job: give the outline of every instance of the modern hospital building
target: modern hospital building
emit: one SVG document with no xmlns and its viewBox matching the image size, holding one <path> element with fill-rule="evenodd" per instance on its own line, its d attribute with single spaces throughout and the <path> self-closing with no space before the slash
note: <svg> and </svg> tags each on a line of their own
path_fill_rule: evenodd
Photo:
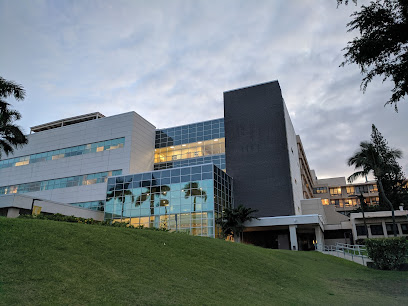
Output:
<svg viewBox="0 0 408 306">
<path fill-rule="evenodd" d="M 344 212 L 359 205 L 351 196 L 361 190 L 372 205 L 379 201 L 375 183 L 347 185 L 344 178 L 318 180 L 309 167 L 300 137 L 296 135 L 277 81 L 224 92 L 224 118 L 163 129 L 159 129 L 135 112 L 106 117 L 98 112 L 65 119 L 32 127 L 28 144 L 16 150 L 13 155 L 3 156 L 0 161 L 0 215 L 14 217 L 31 211 L 33 205 L 41 207 L 43 212 L 125 221 L 135 226 L 162 227 L 199 236 L 220 237 L 222 232 L 216 222 L 226 207 L 243 205 L 257 210 L 256 219 L 248 223 L 244 236 L 244 242 L 266 247 L 299 250 L 313 249 L 313 241 L 329 243 L 335 241 L 351 242 L 366 235 L 361 230 L 362 217 L 357 213 L 348 214 Z M 386 236 L 390 233 L 388 212 L 381 212 L 369 219 L 369 235 L 374 236 Z M 399 235 L 408 235 L 407 211 L 396 211 Z"/>
</svg>

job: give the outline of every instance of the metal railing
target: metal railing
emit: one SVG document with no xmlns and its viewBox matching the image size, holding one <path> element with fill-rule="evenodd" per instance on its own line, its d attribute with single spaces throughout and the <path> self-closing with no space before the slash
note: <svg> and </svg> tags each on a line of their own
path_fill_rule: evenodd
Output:
<svg viewBox="0 0 408 306">
<path fill-rule="evenodd" d="M 361 258 L 363 266 L 364 265 L 365 265 L 369 259 L 367 255 L 367 251 L 365 247 L 365 246 L 340 243 L 336 243 L 335 245 L 331 245 L 317 244 L 315 246 L 317 251 L 334 253 L 336 254 L 331 254 L 339 257 L 343 257 L 347 259 L 351 259 L 352 261 L 356 261 L 355 259 Z"/>
</svg>

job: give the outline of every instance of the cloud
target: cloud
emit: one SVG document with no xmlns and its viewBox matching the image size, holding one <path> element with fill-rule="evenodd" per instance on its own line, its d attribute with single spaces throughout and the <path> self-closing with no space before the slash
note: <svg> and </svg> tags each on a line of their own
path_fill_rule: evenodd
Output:
<svg viewBox="0 0 408 306">
<path fill-rule="evenodd" d="M 278 79 L 296 130 L 301 136 L 311 166 L 320 177 L 349 175 L 352 171 L 344 162 L 358 147 L 359 142 L 369 138 L 372 123 L 376 124 L 391 146 L 401 148 L 408 157 L 406 117 L 408 112 L 406 101 L 397 115 L 390 107 L 382 107 L 390 92 L 390 85 L 376 80 L 363 95 L 359 88 L 361 76 L 355 66 L 338 67 L 342 61 L 342 49 L 356 33 L 347 33 L 345 26 L 356 7 L 352 5 L 337 8 L 335 1 L 235 1 L 222 1 L 40 1 L 32 2 L 6 1 L 0 2 L 0 35 L 2 39 L 1 76 L 22 83 L 27 91 L 27 100 L 15 105 L 23 115 L 22 125 L 27 132 L 30 126 L 70 116 L 96 111 L 111 115 L 134 110 L 160 128 L 223 117 L 223 91 Z M 401 161 L 408 173 L 408 159 Z"/>
</svg>

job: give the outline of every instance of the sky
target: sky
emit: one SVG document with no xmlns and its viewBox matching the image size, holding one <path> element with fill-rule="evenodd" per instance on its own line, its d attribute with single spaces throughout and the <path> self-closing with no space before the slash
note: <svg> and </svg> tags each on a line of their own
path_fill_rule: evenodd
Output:
<svg viewBox="0 0 408 306">
<path fill-rule="evenodd" d="M 400 163 L 408 174 L 408 100 L 398 103 L 399 113 L 391 106 L 383 106 L 391 94 L 392 84 L 379 78 L 370 83 L 365 94 L 360 89 L 361 75 L 358 67 L 354 65 L 339 67 L 343 60 L 343 49 L 358 33 L 348 33 L 346 27 L 352 13 L 359 8 L 353 4 L 337 7 L 336 0 L 216 1 L 135 0 L 123 1 L 88 0 L 68 1 L 18 1 L 0 0 L 0 76 L 23 85 L 27 93 L 25 101 L 8 100 L 23 116 L 18 123 L 27 134 L 32 126 L 64 118 L 97 111 L 107 116 L 134 110 L 158 128 L 168 127 L 223 117 L 223 92 L 274 80 L 278 80 L 296 132 L 301 137 L 310 166 L 320 178 L 348 176 L 355 170 L 347 166 L 346 161 L 358 148 L 360 142 L 370 138 L 371 125 L 375 124 L 391 147 L 402 149 L 404 156 Z M 369 2 L 359 0 L 359 5 Z"/>
</svg>

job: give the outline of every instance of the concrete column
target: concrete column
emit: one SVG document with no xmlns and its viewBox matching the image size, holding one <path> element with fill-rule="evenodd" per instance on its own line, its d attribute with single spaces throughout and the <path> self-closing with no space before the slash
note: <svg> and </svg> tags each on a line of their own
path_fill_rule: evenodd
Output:
<svg viewBox="0 0 408 306">
<path fill-rule="evenodd" d="M 297 235 L 296 231 L 297 225 L 289 225 L 290 238 L 291 246 L 291 250 L 293 250 L 297 251 L 298 249 Z"/>
<path fill-rule="evenodd" d="M 386 225 L 385 221 L 382 221 L 382 226 L 384 234 L 384 237 L 388 237 L 387 228 L 386 230 Z"/>
<path fill-rule="evenodd" d="M 324 238 L 323 233 L 319 225 L 315 227 L 315 232 L 316 240 L 317 244 L 318 244 L 322 246 L 324 245 Z"/>
<path fill-rule="evenodd" d="M 9 208 L 7 214 L 7 218 L 17 218 L 20 214 L 19 215 L 20 209 L 18 208 Z"/>
<path fill-rule="evenodd" d="M 370 225 L 368 224 L 367 223 L 367 228 L 368 238 L 372 238 L 371 229 Z"/>
<path fill-rule="evenodd" d="M 356 227 L 356 224 L 354 223 L 352 223 L 352 229 L 353 241 L 355 242 L 358 238 Z"/>
<path fill-rule="evenodd" d="M 398 231 L 399 236 L 402 236 L 403 234 L 401 226 L 401 223 L 396 223 Z"/>
</svg>

